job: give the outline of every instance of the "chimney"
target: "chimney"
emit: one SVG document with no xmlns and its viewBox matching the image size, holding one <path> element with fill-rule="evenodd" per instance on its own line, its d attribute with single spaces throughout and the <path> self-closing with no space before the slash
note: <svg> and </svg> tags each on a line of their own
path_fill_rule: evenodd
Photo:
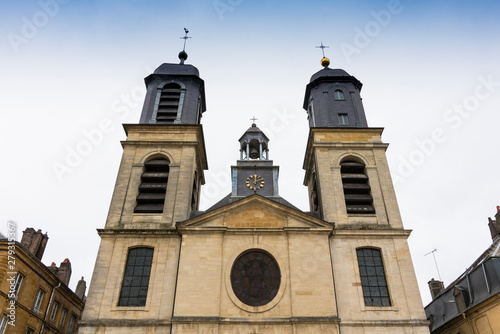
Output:
<svg viewBox="0 0 500 334">
<path fill-rule="evenodd" d="M 58 268 L 54 262 L 53 261 L 49 267 L 46 267 L 55 275 L 57 275 Z"/>
<path fill-rule="evenodd" d="M 72 271 L 71 268 L 71 264 L 68 258 L 67 258 L 62 262 L 61 262 L 60 266 L 58 269 L 56 274 L 59 279 L 68 287 L 69 283 Z"/>
<path fill-rule="evenodd" d="M 444 291 L 444 284 L 443 282 L 438 280 L 434 280 L 434 278 L 432 278 L 428 283 L 431 295 L 433 300 L 443 291 Z"/>
<path fill-rule="evenodd" d="M 85 282 L 83 275 L 81 279 L 81 280 L 78 281 L 76 288 L 75 293 L 79 299 L 83 300 L 85 295 L 86 289 L 86 280 Z"/>
<path fill-rule="evenodd" d="M 28 228 L 23 232 L 23 236 L 21 240 L 21 244 L 26 248 L 27 248 L 30 253 L 40 260 L 41 260 L 48 240 L 48 236 L 47 233 L 43 234 L 41 230 L 36 231 L 32 228 Z"/>
<path fill-rule="evenodd" d="M 491 217 L 488 217 L 489 222 L 488 226 L 489 226 L 491 236 L 494 241 L 500 234 L 500 206 L 497 206 L 497 212 L 495 216 L 496 220 L 492 220 Z"/>
</svg>

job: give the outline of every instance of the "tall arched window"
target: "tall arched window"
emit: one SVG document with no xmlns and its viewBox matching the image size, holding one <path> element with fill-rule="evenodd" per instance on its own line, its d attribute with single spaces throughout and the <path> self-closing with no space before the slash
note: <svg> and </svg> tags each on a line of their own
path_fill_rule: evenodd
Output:
<svg viewBox="0 0 500 334">
<path fill-rule="evenodd" d="M 181 88 L 178 84 L 174 83 L 169 83 L 162 87 L 159 101 L 156 118 L 156 123 L 165 123 L 172 124 L 177 118 L 181 96 Z"/>
<path fill-rule="evenodd" d="M 349 214 L 372 214 L 376 212 L 373 206 L 373 199 L 371 195 L 371 189 L 368 181 L 368 177 L 365 173 L 365 165 L 362 163 L 354 161 L 343 161 L 341 164 L 341 174 L 347 212 Z"/>
<path fill-rule="evenodd" d="M 198 179 L 197 174 L 195 171 L 194 177 L 192 190 L 191 209 L 193 210 L 197 210 L 198 208 L 198 200 L 199 196 L 198 183 Z"/>
<path fill-rule="evenodd" d="M 154 250 L 151 248 L 141 247 L 143 248 L 133 248 L 129 250 L 127 258 L 119 300 L 118 306 L 145 306 L 146 302 Z"/>
<path fill-rule="evenodd" d="M 311 211 L 318 211 L 319 207 L 319 202 L 318 198 L 317 189 L 316 175 L 317 174 L 313 173 L 312 180 L 312 188 L 310 197 L 311 197 L 310 201 L 311 205 Z"/>
<path fill-rule="evenodd" d="M 356 250 L 358 263 L 365 306 L 391 306 L 391 303 L 384 267 L 380 250 L 371 248 L 360 248 Z"/>
<path fill-rule="evenodd" d="M 343 91 L 342 91 L 338 89 L 334 91 L 334 100 L 345 100 L 345 97 Z"/>
<path fill-rule="evenodd" d="M 139 193 L 137 197 L 137 204 L 134 211 L 136 213 L 162 213 L 166 195 L 166 191 L 169 173 L 169 160 L 160 158 L 147 161 L 144 165 L 145 165 L 144 171 L 141 177 L 141 183 L 139 187 Z"/>
</svg>

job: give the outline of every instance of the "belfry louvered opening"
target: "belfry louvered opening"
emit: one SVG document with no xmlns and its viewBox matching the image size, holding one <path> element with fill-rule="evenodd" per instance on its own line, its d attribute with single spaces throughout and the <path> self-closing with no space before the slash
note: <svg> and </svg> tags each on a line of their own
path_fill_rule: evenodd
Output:
<svg viewBox="0 0 500 334">
<path fill-rule="evenodd" d="M 371 195 L 371 189 L 368 181 L 368 177 L 365 173 L 365 166 L 363 163 L 352 161 L 345 161 L 341 163 L 341 174 L 347 212 L 349 214 L 372 214 L 376 212 L 373 206 L 373 199 Z"/>
<path fill-rule="evenodd" d="M 157 112 L 156 119 L 156 123 L 173 123 L 177 118 L 178 112 L 181 96 L 181 87 L 177 84 L 173 83 L 169 83 L 164 86 L 161 91 Z"/>
<path fill-rule="evenodd" d="M 154 159 L 145 162 L 145 168 L 141 178 L 141 183 L 139 187 L 139 193 L 137 197 L 137 205 L 134 212 L 139 213 L 162 213 L 164 205 L 169 172 L 169 161 L 165 159 Z"/>
</svg>

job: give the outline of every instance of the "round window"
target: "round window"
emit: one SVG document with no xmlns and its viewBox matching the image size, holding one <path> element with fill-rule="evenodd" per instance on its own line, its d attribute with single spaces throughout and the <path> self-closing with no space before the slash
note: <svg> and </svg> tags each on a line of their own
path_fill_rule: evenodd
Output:
<svg viewBox="0 0 500 334">
<path fill-rule="evenodd" d="M 240 255 L 233 264 L 231 271 L 231 283 L 234 293 L 240 301 L 249 306 L 262 306 L 272 301 L 277 294 L 281 283 L 281 275 L 279 267 L 276 261 L 266 252 L 259 250 L 251 250 Z"/>
</svg>

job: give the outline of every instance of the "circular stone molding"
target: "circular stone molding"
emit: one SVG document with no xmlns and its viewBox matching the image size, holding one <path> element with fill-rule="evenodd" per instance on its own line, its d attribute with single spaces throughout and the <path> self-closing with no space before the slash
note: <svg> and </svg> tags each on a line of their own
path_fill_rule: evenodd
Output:
<svg viewBox="0 0 500 334">
<path fill-rule="evenodd" d="M 286 284 L 286 279 L 280 269 L 284 268 L 282 262 L 268 251 L 263 249 L 247 248 L 237 252 L 229 259 L 226 269 L 226 289 L 232 301 L 240 308 L 249 312 L 264 312 L 274 307 L 280 300 L 283 295 Z"/>
<path fill-rule="evenodd" d="M 255 249 L 246 252 L 239 256 L 234 263 L 231 270 L 231 285 L 234 293 L 240 301 L 247 305 L 256 307 L 265 305 L 272 301 L 279 291 L 281 280 L 281 275 L 279 267 L 277 263 L 268 253 Z"/>
</svg>

